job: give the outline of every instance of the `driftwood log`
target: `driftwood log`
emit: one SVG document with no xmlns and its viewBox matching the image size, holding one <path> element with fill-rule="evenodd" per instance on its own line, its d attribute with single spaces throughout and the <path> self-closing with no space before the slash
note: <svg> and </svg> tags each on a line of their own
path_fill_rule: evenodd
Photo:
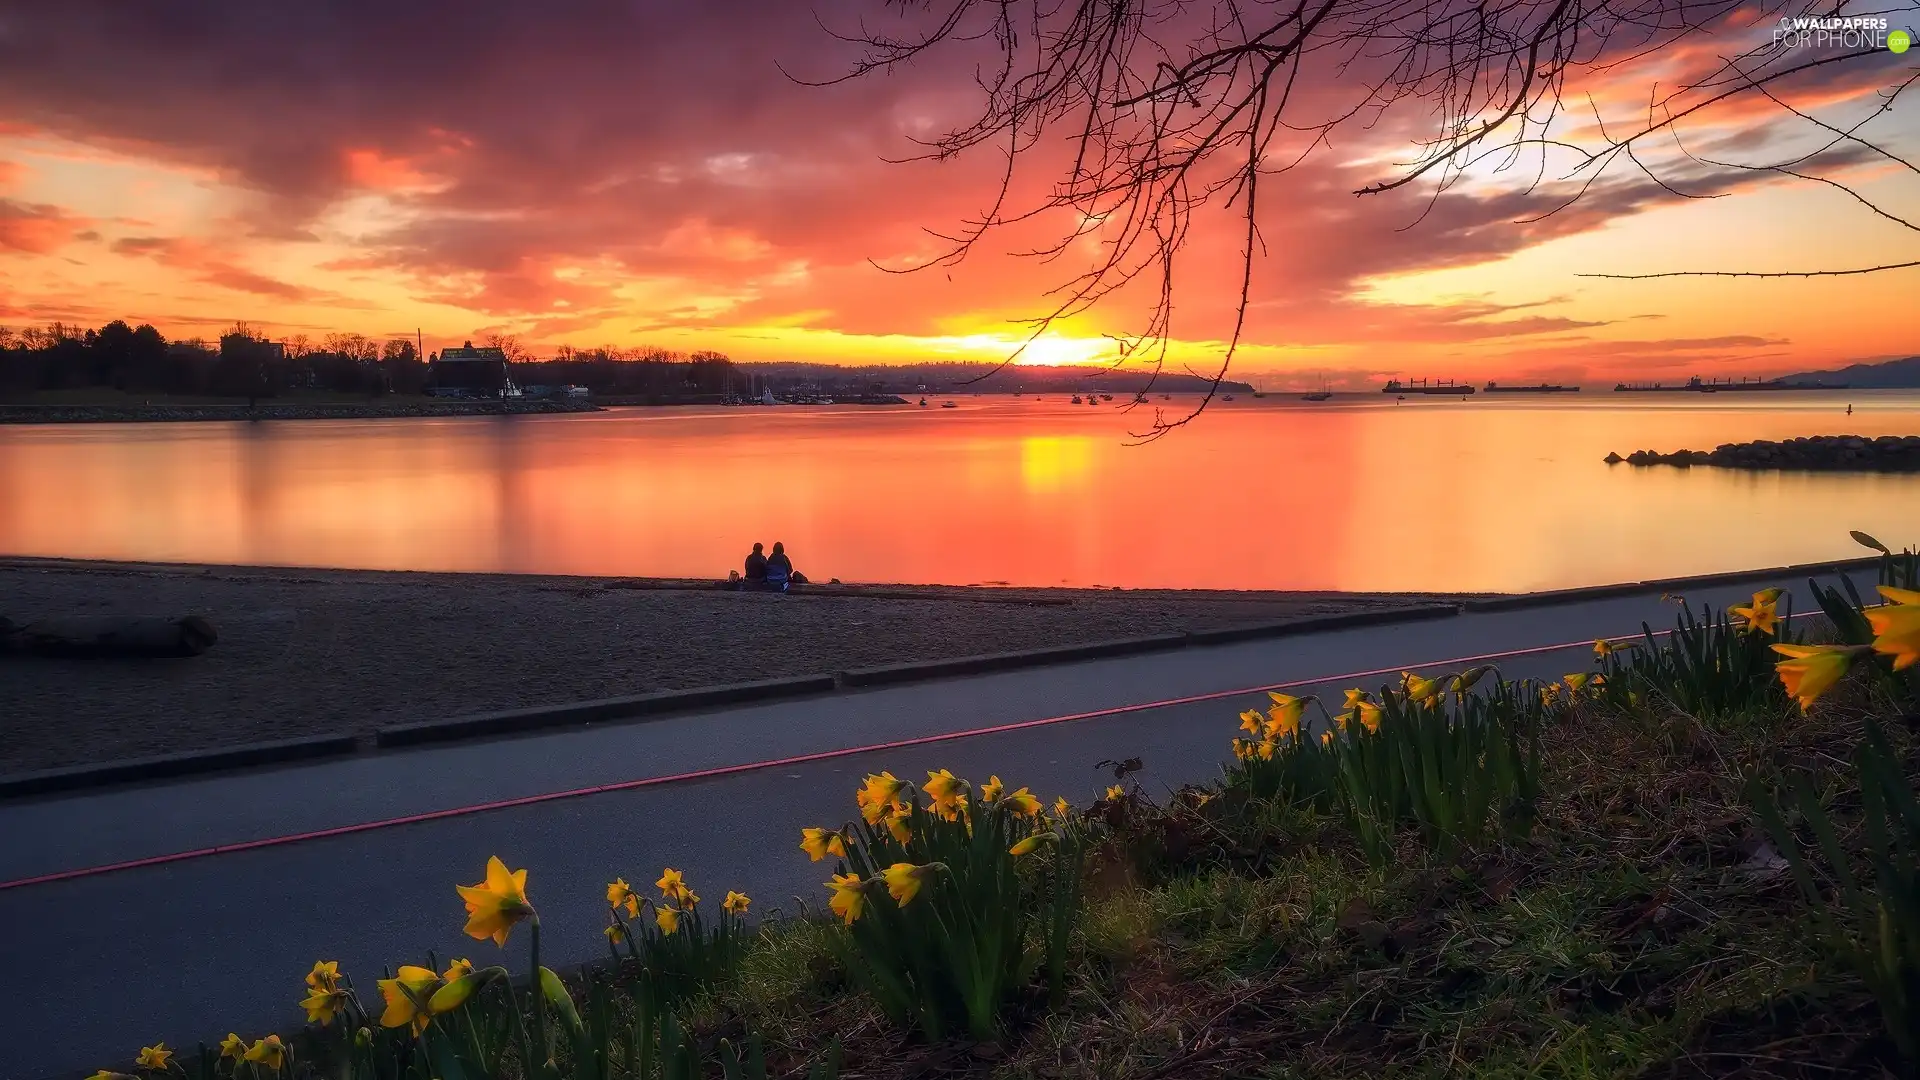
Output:
<svg viewBox="0 0 1920 1080">
<path fill-rule="evenodd" d="M 0 652 L 44 656 L 112 658 L 153 658 L 198 656 L 217 642 L 217 631 L 207 619 L 199 616 L 172 618 L 109 616 L 69 616 L 40 620 L 20 625 L 0 617 Z"/>
</svg>

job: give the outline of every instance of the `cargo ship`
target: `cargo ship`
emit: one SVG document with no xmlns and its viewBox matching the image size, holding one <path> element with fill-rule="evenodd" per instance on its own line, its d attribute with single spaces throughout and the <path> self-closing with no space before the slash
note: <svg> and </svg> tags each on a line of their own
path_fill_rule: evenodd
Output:
<svg viewBox="0 0 1920 1080">
<path fill-rule="evenodd" d="M 1424 379 L 1404 383 L 1398 380 L 1389 380 L 1381 391 L 1387 394 L 1463 395 L 1472 395 L 1475 391 L 1475 387 L 1469 384 L 1457 384 L 1450 380 L 1431 383 Z"/>
<path fill-rule="evenodd" d="M 1549 393 L 1580 392 L 1581 387 L 1555 384 L 1517 385 L 1501 385 L 1490 381 L 1484 386 L 1487 393 Z"/>
<path fill-rule="evenodd" d="M 1660 383 L 1634 384 L 1620 383 L 1613 389 L 1617 392 L 1702 392 L 1816 391 L 1848 389 L 1847 385 L 1818 382 L 1781 382 L 1777 380 L 1703 380 L 1696 375 L 1683 384 L 1671 385 Z"/>
</svg>

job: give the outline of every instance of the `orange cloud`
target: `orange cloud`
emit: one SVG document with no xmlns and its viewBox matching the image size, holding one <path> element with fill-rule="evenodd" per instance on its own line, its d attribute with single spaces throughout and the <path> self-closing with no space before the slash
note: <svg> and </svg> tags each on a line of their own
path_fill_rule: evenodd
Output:
<svg viewBox="0 0 1920 1080">
<path fill-rule="evenodd" d="M 128 237 L 114 241 L 109 248 L 117 254 L 148 257 L 162 265 L 191 275 L 194 280 L 243 293 L 280 300 L 311 300 L 325 298 L 327 294 L 275 279 L 244 268 L 200 241 L 179 237 Z"/>
<path fill-rule="evenodd" d="M 90 223 L 50 204 L 28 204 L 8 199 L 0 199 L 0 248 L 36 255 L 48 254 L 63 246 L 86 230 Z"/>
<path fill-rule="evenodd" d="M 386 156 L 374 149 L 348 149 L 344 156 L 347 177 L 353 185 L 378 191 L 402 191 L 420 187 L 428 183 L 428 177 L 405 158 Z"/>
</svg>

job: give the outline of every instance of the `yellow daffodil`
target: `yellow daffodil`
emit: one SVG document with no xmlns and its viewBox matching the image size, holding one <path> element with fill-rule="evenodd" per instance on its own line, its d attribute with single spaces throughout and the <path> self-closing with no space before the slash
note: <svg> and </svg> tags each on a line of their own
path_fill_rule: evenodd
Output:
<svg viewBox="0 0 1920 1080">
<path fill-rule="evenodd" d="M 1776 671 L 1787 693 L 1795 699 L 1804 710 L 1842 678 L 1855 658 L 1870 647 L 1833 645 L 1807 646 L 1776 644 L 1770 647 L 1775 652 L 1790 659 L 1776 662 Z"/>
<path fill-rule="evenodd" d="M 622 877 L 618 877 L 606 887 L 606 898 L 610 907 L 618 907 L 626 905 L 633 900 L 635 895 L 627 882 Z"/>
<path fill-rule="evenodd" d="M 883 870 L 881 876 L 894 900 L 903 907 L 914 899 L 920 890 L 925 879 L 931 876 L 940 865 L 936 863 L 920 865 L 898 862 Z"/>
<path fill-rule="evenodd" d="M 1590 673 L 1572 673 L 1563 677 L 1563 682 L 1570 691 L 1577 693 L 1583 689 L 1591 677 Z"/>
<path fill-rule="evenodd" d="M 980 793 L 983 802 L 993 802 L 999 799 L 1004 789 L 1000 778 L 996 775 L 992 775 L 988 781 L 981 786 Z"/>
<path fill-rule="evenodd" d="M 730 890 L 722 902 L 722 909 L 727 913 L 737 915 L 745 915 L 751 902 L 749 897 L 744 894 Z"/>
<path fill-rule="evenodd" d="M 1887 602 L 1897 605 L 1920 605 L 1920 591 L 1903 589 L 1885 585 L 1879 585 L 1876 590 Z"/>
<path fill-rule="evenodd" d="M 1104 797 L 1105 801 L 1112 802 L 1125 798 L 1125 788 L 1121 785 L 1117 784 L 1109 786 L 1106 790 Z"/>
<path fill-rule="evenodd" d="M 1763 604 L 1771 606 L 1776 604 L 1784 593 L 1783 589 L 1776 587 L 1769 587 L 1753 594 L 1753 604 L 1758 605 Z"/>
<path fill-rule="evenodd" d="M 610 942 L 617 945 L 626 939 L 626 930 L 619 922 L 613 922 L 603 929 L 603 932 Z"/>
<path fill-rule="evenodd" d="M 1064 818 L 1070 815 L 1071 811 L 1070 803 L 1062 796 L 1057 798 L 1053 808 L 1054 814 L 1059 817 Z"/>
<path fill-rule="evenodd" d="M 927 781 L 922 789 L 933 802 L 933 809 L 949 820 L 953 819 L 958 809 L 965 805 L 965 794 L 969 788 L 967 782 L 955 776 L 949 770 L 943 769 L 937 772 L 929 771 Z"/>
<path fill-rule="evenodd" d="M 410 965 L 401 966 L 395 978 L 378 980 L 376 984 L 385 1002 L 385 1009 L 380 1019 L 382 1026 L 392 1028 L 412 1025 L 416 1033 L 423 1032 L 430 1022 L 430 1015 L 425 1005 L 442 983 L 439 978 L 431 969 Z"/>
<path fill-rule="evenodd" d="M 1357 689 L 1346 689 L 1343 710 L 1352 710 L 1361 703 L 1371 700 L 1368 691 Z"/>
<path fill-rule="evenodd" d="M 877 775 L 871 774 L 866 777 L 862 788 L 856 794 L 856 800 L 868 825 L 876 825 L 887 812 L 890 806 L 899 800 L 908 785 L 888 772 L 883 772 Z"/>
<path fill-rule="evenodd" d="M 1268 692 L 1272 705 L 1268 712 L 1264 730 L 1253 732 L 1269 739 L 1287 738 L 1296 735 L 1300 728 L 1306 705 L 1310 698 L 1298 697 L 1276 692 Z"/>
<path fill-rule="evenodd" d="M 681 872 L 672 868 L 665 868 L 661 877 L 654 883 L 664 898 L 671 900 L 680 900 L 687 894 L 688 890 Z"/>
<path fill-rule="evenodd" d="M 675 933 L 679 927 L 681 910 L 669 905 L 657 905 L 655 909 L 656 913 L 656 921 L 661 931 L 667 934 Z"/>
<path fill-rule="evenodd" d="M 445 981 L 450 981 L 473 973 L 475 969 L 473 964 L 468 959 L 462 958 L 453 959 L 442 977 Z"/>
<path fill-rule="evenodd" d="M 469 919 L 464 929 L 468 935 L 478 940 L 492 939 L 496 945 L 503 947 L 513 926 L 534 912 L 525 894 L 526 870 L 510 871 L 498 857 L 489 857 L 485 881 L 472 886 L 455 886 L 465 904 Z"/>
<path fill-rule="evenodd" d="M 821 861 L 829 855 L 843 858 L 847 855 L 844 840 L 840 833 L 828 829 L 811 827 L 803 829 L 803 837 L 800 846 L 810 857 L 812 861 Z"/>
<path fill-rule="evenodd" d="M 1297 714 L 1303 712 L 1310 697 L 1299 697 L 1269 690 L 1268 694 L 1272 708 L 1292 711 Z"/>
<path fill-rule="evenodd" d="M 889 812 L 883 820 L 886 828 L 895 841 L 901 844 L 906 844 L 912 839 L 911 822 L 912 812 L 911 808 L 902 807 Z"/>
<path fill-rule="evenodd" d="M 325 1026 L 331 1024 L 336 1014 L 344 1007 L 347 995 L 344 990 L 312 988 L 307 997 L 298 1004 L 307 1012 L 308 1022 Z"/>
<path fill-rule="evenodd" d="M 1006 797 L 1006 803 L 1015 813 L 1029 817 L 1038 817 L 1043 811 L 1043 807 L 1039 799 L 1024 786 Z"/>
<path fill-rule="evenodd" d="M 1403 672 L 1403 685 L 1408 698 L 1415 703 L 1428 704 L 1437 701 L 1442 691 L 1442 687 L 1439 680 L 1424 678 L 1409 672 Z"/>
<path fill-rule="evenodd" d="M 323 961 L 315 963 L 312 969 L 305 977 L 305 983 L 309 988 L 330 990 L 337 989 L 339 981 L 338 963 L 334 961 Z"/>
<path fill-rule="evenodd" d="M 277 1072 L 283 1067 L 286 1053 L 286 1049 L 278 1034 L 270 1034 L 250 1047 L 244 1056 L 245 1060 L 268 1068 Z"/>
<path fill-rule="evenodd" d="M 829 903 L 831 910 L 840 915 L 847 925 L 852 925 L 863 912 L 868 894 L 868 883 L 857 874 L 837 875 L 826 885 L 834 891 Z"/>
<path fill-rule="evenodd" d="M 1778 618 L 1777 610 L 1771 602 L 1763 602 L 1757 593 L 1751 605 L 1730 607 L 1729 612 L 1741 621 L 1742 632 L 1772 635 L 1777 632 Z"/>
<path fill-rule="evenodd" d="M 1321 731 L 1320 741 L 1324 746 L 1332 743 L 1334 736 L 1334 732 L 1330 730 Z"/>
<path fill-rule="evenodd" d="M 1236 759 L 1242 761 L 1248 761 L 1254 757 L 1256 744 L 1247 740 L 1236 737 L 1231 740 L 1231 750 Z"/>
<path fill-rule="evenodd" d="M 1272 761 L 1278 745 L 1271 739 L 1264 739 L 1255 748 L 1255 752 L 1262 761 Z"/>
<path fill-rule="evenodd" d="M 1355 704 L 1351 710 L 1340 714 L 1336 717 L 1342 730 L 1346 729 L 1350 723 L 1356 722 L 1368 732 L 1378 732 L 1384 710 L 1382 706 L 1369 700 L 1361 700 Z M 1331 731 L 1323 734 L 1331 736 Z M 1329 740 L 1323 737 L 1323 743 Z"/>
<path fill-rule="evenodd" d="M 1050 831 L 1034 834 L 1022 839 L 1010 848 L 1010 854 L 1017 857 L 1032 853 L 1044 844 L 1058 841 L 1058 834 Z"/>
<path fill-rule="evenodd" d="M 1903 670 L 1920 660 L 1920 603 L 1912 603 L 1896 599 L 1892 605 L 1870 608 L 1865 613 L 1876 636 L 1872 644 L 1875 651 L 1892 657 L 1894 671 Z M 1905 593 L 1920 601 L 1920 594 L 1882 587 L 1881 591 L 1892 599 L 1897 595 Z"/>
<path fill-rule="evenodd" d="M 102 1069 L 86 1078 L 86 1080 L 137 1080 L 130 1075 Z"/>
<path fill-rule="evenodd" d="M 1240 715 L 1241 723 L 1239 728 L 1253 735 L 1258 736 L 1267 722 L 1267 715 L 1258 710 L 1245 710 Z"/>
<path fill-rule="evenodd" d="M 242 1059 L 246 1049 L 246 1041 L 236 1033 L 230 1033 L 220 1044 L 220 1057 L 230 1059 L 237 1062 Z"/>
<path fill-rule="evenodd" d="M 142 1048 L 136 1058 L 136 1064 L 141 1067 L 156 1070 L 163 1070 L 167 1068 L 169 1059 L 174 1052 L 166 1048 L 164 1042 L 158 1042 L 154 1045 Z"/>
<path fill-rule="evenodd" d="M 1627 640 L 1614 641 L 1605 639 L 1597 639 L 1594 644 L 1594 652 L 1596 657 L 1603 658 L 1624 650 L 1638 647 L 1638 642 Z"/>
</svg>

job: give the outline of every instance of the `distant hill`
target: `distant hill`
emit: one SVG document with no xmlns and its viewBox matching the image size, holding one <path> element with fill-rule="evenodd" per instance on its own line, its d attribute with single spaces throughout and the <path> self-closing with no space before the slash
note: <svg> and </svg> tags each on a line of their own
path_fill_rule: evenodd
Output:
<svg viewBox="0 0 1920 1080">
<path fill-rule="evenodd" d="M 1834 383 L 1842 383 L 1852 388 L 1920 388 L 1920 355 L 1876 363 L 1855 364 L 1836 370 L 1812 371 L 1782 376 L 1779 381 L 1786 382 L 1813 380 Z"/>
</svg>

